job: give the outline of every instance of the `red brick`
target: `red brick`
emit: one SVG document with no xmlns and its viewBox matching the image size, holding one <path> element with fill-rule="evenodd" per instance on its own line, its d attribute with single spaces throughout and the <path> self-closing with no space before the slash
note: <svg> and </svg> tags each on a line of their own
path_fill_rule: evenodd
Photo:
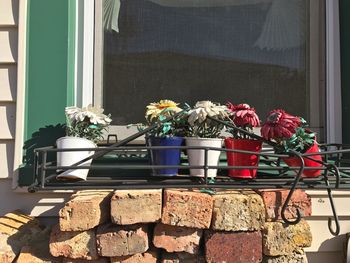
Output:
<svg viewBox="0 0 350 263">
<path fill-rule="evenodd" d="M 38 220 L 25 214 L 18 210 L 6 214 L 0 218 L 0 262 L 4 263 L 8 263 L 12 262 L 20 252 L 22 247 L 30 244 L 34 236 L 42 231 Z"/>
<path fill-rule="evenodd" d="M 288 195 L 289 190 L 285 189 L 286 190 L 261 190 L 257 192 L 262 196 L 264 203 L 266 211 L 266 221 L 274 221 L 281 220 L 281 210 L 284 203 Z M 302 216 L 310 216 L 312 212 L 311 197 L 307 194 L 303 190 L 297 189 L 293 194 L 288 206 L 286 210 L 285 216 L 289 219 L 296 218 L 296 208 L 299 208 Z"/>
<path fill-rule="evenodd" d="M 111 263 L 157 263 L 158 253 L 158 251 L 151 250 L 144 253 L 138 253 L 134 255 L 128 256 L 112 257 L 111 259 Z"/>
<path fill-rule="evenodd" d="M 261 232 L 213 232 L 211 231 L 206 233 L 205 238 L 205 247 L 206 261 L 209 263 L 216 263 L 220 262 L 224 263 L 250 263 L 261 262 L 262 258 L 262 237 Z"/>
<path fill-rule="evenodd" d="M 16 262 L 17 263 L 61 263 L 61 259 L 48 256 L 49 257 L 43 257 L 37 254 L 31 247 L 27 246 L 26 246 L 22 248 L 20 254 L 17 259 Z"/>
<path fill-rule="evenodd" d="M 272 257 L 265 256 L 263 259 L 263 263 L 309 263 L 305 254 L 301 254 L 304 252 L 302 251 L 298 251 L 298 253 L 295 253 L 287 255 L 282 256 Z"/>
<path fill-rule="evenodd" d="M 159 221 L 161 217 L 162 201 L 162 192 L 161 188 L 156 190 L 116 190 L 111 200 L 111 219 L 113 223 L 121 225 L 127 225 L 139 223 L 148 223 L 155 222 Z"/>
<path fill-rule="evenodd" d="M 66 203 L 64 207 L 60 210 L 59 215 L 59 223 L 61 231 L 82 231 L 94 228 L 95 227 L 106 222 L 110 220 L 110 199 L 112 192 L 109 190 L 103 190 L 99 191 L 93 190 L 87 190 L 83 191 L 80 191 L 73 195 L 72 194 L 71 200 Z"/>
<path fill-rule="evenodd" d="M 147 251 L 149 247 L 148 240 L 148 226 L 139 224 L 133 225 L 121 226 L 109 224 L 98 227 L 96 238 L 97 240 L 97 246 L 98 252 L 100 256 L 111 257 L 133 255 L 133 254 L 142 253 Z"/>
<path fill-rule="evenodd" d="M 203 255 L 199 255 L 189 254 L 184 252 L 180 253 L 171 253 L 163 252 L 162 255 L 161 259 L 161 263 L 205 263 L 205 260 Z"/>
<path fill-rule="evenodd" d="M 213 206 L 213 199 L 210 195 L 203 193 L 189 191 L 171 190 L 164 190 L 164 197 L 162 217 L 162 223 L 170 225 L 182 226 L 205 229 L 205 228 L 209 228 L 211 222 Z"/>
<path fill-rule="evenodd" d="M 110 263 L 110 259 L 108 258 L 100 257 L 100 258 L 93 260 L 76 259 L 64 258 L 62 259 L 62 263 Z M 28 263 L 27 261 L 26 263 Z"/>
<path fill-rule="evenodd" d="M 75 259 L 83 259 L 92 260 L 98 258 L 96 247 L 95 231 L 94 229 L 85 231 L 73 231 L 69 232 L 65 231 L 60 231 L 59 226 L 57 225 L 53 227 L 50 237 L 50 243 L 49 245 L 51 254 L 56 257 L 62 256 Z"/>
<path fill-rule="evenodd" d="M 153 243 L 156 247 L 165 249 L 168 252 L 185 252 L 195 254 L 199 251 L 199 246 L 202 234 L 202 230 L 200 229 L 173 226 L 161 224 L 157 224 L 154 230 Z"/>
<path fill-rule="evenodd" d="M 33 238 L 27 246 L 23 246 L 20 254 L 17 259 L 16 263 L 42 263 L 46 262 L 55 263 L 61 263 L 61 258 L 54 258 L 50 253 L 49 248 L 49 244 L 51 229 L 49 226 L 40 232 L 35 234 Z M 4 262 L 1 259 L 0 262 Z"/>
</svg>

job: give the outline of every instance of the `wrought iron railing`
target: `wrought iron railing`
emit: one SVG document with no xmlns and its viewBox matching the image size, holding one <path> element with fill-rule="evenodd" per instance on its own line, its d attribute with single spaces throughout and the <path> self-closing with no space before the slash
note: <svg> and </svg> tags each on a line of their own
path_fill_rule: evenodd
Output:
<svg viewBox="0 0 350 263">
<path fill-rule="evenodd" d="M 109 188 L 118 189 L 174 188 L 199 188 L 209 192 L 218 189 L 291 189 L 282 208 L 281 217 L 288 224 L 297 224 L 301 219 L 301 212 L 296 208 L 296 220 L 286 219 L 285 213 L 295 189 L 323 189 L 327 191 L 335 223 L 335 230 L 332 226 L 332 221 L 330 217 L 328 223 L 330 232 L 334 235 L 338 235 L 340 231 L 340 226 L 333 199 L 332 190 L 337 189 L 350 190 L 350 167 L 346 166 L 345 155 L 350 153 L 350 146 L 338 144 L 328 144 L 320 145 L 322 152 L 310 154 L 303 154 L 292 151 L 282 154 L 277 154 L 271 149 L 266 149 L 259 153 L 247 151 L 208 147 L 170 146 L 136 146 L 127 144 L 132 141 L 160 126 L 162 121 L 123 140 L 106 147 L 88 148 L 58 149 L 53 146 L 35 149 L 34 183 L 28 187 L 28 192 L 35 192 L 43 190 L 68 190 Z M 179 149 L 183 152 L 192 149 L 204 151 L 204 164 L 195 166 L 187 164 L 185 156 L 180 165 L 157 165 L 152 162 L 152 150 Z M 260 156 L 259 166 L 229 166 L 225 163 L 214 165 L 208 165 L 208 151 L 219 151 L 223 153 L 228 152 L 235 152 L 245 154 L 251 154 Z M 70 151 L 94 151 L 94 154 L 70 166 L 58 166 L 55 161 L 47 158 L 59 152 L 67 152 Z M 59 173 L 74 169 L 89 169 L 89 175 L 86 181 L 61 181 L 56 178 Z M 259 174 L 253 179 L 242 179 L 232 178 L 227 175 L 228 169 L 257 169 Z M 181 169 L 178 176 L 160 176 L 152 175 L 153 170 L 176 168 Z M 289 167 L 283 163 L 282 158 L 295 157 L 299 159 L 301 165 L 297 167 Z M 323 172 L 320 176 L 313 178 L 302 177 L 303 171 L 319 169 Z M 203 177 L 195 177 L 188 174 L 188 169 L 204 169 Z M 310 159 L 321 164 L 321 167 L 305 167 L 303 158 Z M 273 147 L 278 148 L 273 142 L 266 141 L 259 136 L 242 130 L 247 135 L 256 139 L 261 140 Z M 220 173 L 214 178 L 208 176 L 208 169 L 218 169 Z M 102 162 L 105 156 L 111 156 L 114 161 L 107 164 Z M 322 155 L 322 161 L 313 159 L 313 155 Z M 229 123 L 221 122 L 226 126 L 236 129 L 238 128 Z M 83 165 L 90 159 L 94 160 L 91 165 Z M 122 171 L 134 171 L 129 174 Z"/>
</svg>

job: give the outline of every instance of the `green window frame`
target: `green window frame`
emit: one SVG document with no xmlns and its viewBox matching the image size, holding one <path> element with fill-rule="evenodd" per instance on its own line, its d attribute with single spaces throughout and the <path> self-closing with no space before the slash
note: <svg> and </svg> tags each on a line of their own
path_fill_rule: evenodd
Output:
<svg viewBox="0 0 350 263">
<path fill-rule="evenodd" d="M 75 1 L 67 0 L 28 0 L 26 4 L 21 4 L 22 12 L 24 12 L 25 25 L 21 30 L 25 30 L 24 45 L 25 49 L 23 58 L 19 58 L 19 63 L 24 63 L 24 87 L 18 90 L 24 90 L 23 94 L 17 95 L 22 97 L 22 105 L 17 105 L 17 117 L 23 120 L 20 126 L 18 121 L 15 128 L 23 130 L 17 135 L 22 137 L 17 141 L 22 141 L 21 149 L 16 148 L 17 154 L 23 156 L 23 162 L 14 178 L 18 180 L 18 186 L 31 184 L 33 177 L 32 173 L 33 155 L 33 149 L 35 148 L 54 144 L 56 138 L 61 137 L 64 133 L 63 125 L 65 122 L 64 110 L 65 106 L 74 104 L 74 77 L 75 24 Z"/>
</svg>

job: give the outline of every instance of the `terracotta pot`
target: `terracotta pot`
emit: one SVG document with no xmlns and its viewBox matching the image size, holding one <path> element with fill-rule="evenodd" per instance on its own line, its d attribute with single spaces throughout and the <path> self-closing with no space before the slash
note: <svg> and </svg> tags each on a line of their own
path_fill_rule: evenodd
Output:
<svg viewBox="0 0 350 263">
<path fill-rule="evenodd" d="M 262 148 L 262 142 L 257 140 L 247 139 L 241 139 L 225 138 L 225 145 L 227 149 L 241 150 L 253 152 L 260 153 Z M 258 166 L 259 160 L 259 155 L 234 152 L 226 152 L 227 156 L 227 161 L 229 166 Z M 256 178 L 257 169 L 229 169 L 229 177 L 240 178 Z"/>
<path fill-rule="evenodd" d="M 292 166 L 297 167 L 301 165 L 300 159 L 297 157 L 290 157 L 288 158 L 283 158 L 283 161 L 289 166 L 294 167 Z M 316 169 L 314 170 L 304 170 L 302 176 L 305 177 L 316 177 L 320 175 L 321 174 L 321 170 Z M 320 167 L 323 165 L 319 163 L 311 160 L 307 158 L 303 157 L 304 163 L 304 167 Z M 311 153 L 320 152 L 319 148 L 316 142 L 314 142 L 314 144 L 304 153 Z M 320 155 L 313 155 L 309 157 L 311 158 L 318 161 L 322 161 L 322 156 Z"/>
</svg>

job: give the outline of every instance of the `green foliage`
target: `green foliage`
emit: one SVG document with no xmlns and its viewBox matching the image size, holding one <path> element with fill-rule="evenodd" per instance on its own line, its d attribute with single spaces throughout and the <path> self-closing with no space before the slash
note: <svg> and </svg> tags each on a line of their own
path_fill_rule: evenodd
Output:
<svg viewBox="0 0 350 263">
<path fill-rule="evenodd" d="M 87 116 L 82 122 L 72 121 L 67 117 L 66 118 L 66 132 L 67 136 L 71 136 L 76 137 L 85 138 L 92 141 L 96 143 L 102 139 L 103 139 L 103 131 L 107 129 L 105 125 L 97 124 L 93 124 L 91 123 L 89 118 Z"/>
<path fill-rule="evenodd" d="M 174 116 L 176 113 L 166 108 L 156 117 L 158 118 L 153 118 L 152 121 L 147 120 L 147 124 L 140 123 L 127 125 L 127 129 L 133 126 L 137 127 L 138 131 L 142 131 L 147 128 L 157 123 L 158 123 L 158 127 L 148 133 L 149 136 L 158 137 L 170 137 L 175 136 L 182 137 L 186 135 L 186 126 L 188 125 L 184 116 L 187 114 L 185 110 L 178 115 L 172 120 L 166 121 L 170 116 Z"/>
<path fill-rule="evenodd" d="M 176 116 L 172 120 L 166 121 L 164 121 L 170 117 L 168 116 L 174 116 L 175 114 L 174 112 L 167 110 L 169 109 L 164 109 L 159 115 L 159 116 L 156 121 L 159 123 L 159 126 L 152 131 L 150 133 L 151 136 L 159 137 L 178 136 L 180 137 L 185 136 L 185 129 L 186 123 L 184 117 L 183 117 L 186 113 L 185 111 Z M 155 124 L 154 123 L 154 122 L 149 123 L 149 125 Z"/>
<path fill-rule="evenodd" d="M 237 139 L 251 139 L 251 137 L 245 133 L 241 132 L 238 130 L 230 127 L 226 127 L 226 132 L 230 133 L 232 137 L 232 138 Z M 238 127 L 245 130 L 250 133 L 254 133 L 253 128 L 252 129 L 251 125 L 247 125 L 244 127 Z M 229 124 L 236 126 L 232 120 L 227 120 L 231 123 Z"/>
<path fill-rule="evenodd" d="M 315 138 L 316 134 L 307 128 L 307 124 L 305 120 L 301 118 L 302 125 L 300 127 L 296 128 L 295 133 L 291 138 L 282 140 L 280 143 L 283 147 L 285 152 L 292 150 L 303 153 L 307 151 L 315 142 Z"/>
<path fill-rule="evenodd" d="M 225 126 L 221 124 L 210 120 L 208 119 L 203 122 L 193 126 L 187 124 L 186 127 L 186 131 L 185 135 L 190 137 L 211 138 L 216 138 L 220 137 L 220 135 L 224 127 Z"/>
</svg>

